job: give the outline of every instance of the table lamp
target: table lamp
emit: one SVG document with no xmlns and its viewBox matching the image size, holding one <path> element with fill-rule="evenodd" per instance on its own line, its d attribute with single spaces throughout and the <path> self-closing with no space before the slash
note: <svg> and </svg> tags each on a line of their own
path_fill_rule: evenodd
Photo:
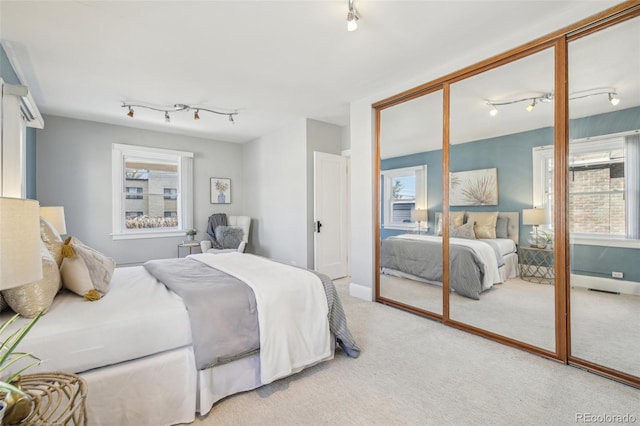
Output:
<svg viewBox="0 0 640 426">
<path fill-rule="evenodd" d="M 40 245 L 39 206 L 38 201 L 21 199 L 0 197 L 0 290 L 13 288 L 43 279 Z"/>
<path fill-rule="evenodd" d="M 46 206 L 44 207 L 40 207 L 40 216 L 47 220 L 58 232 L 60 235 L 64 235 L 67 233 L 65 220 L 64 207 L 60 206 Z"/>
<path fill-rule="evenodd" d="M 428 220 L 428 210 L 426 209 L 412 209 L 411 212 L 411 220 L 418 223 L 418 234 L 422 233 L 421 232 L 421 222 L 427 222 Z"/>
<path fill-rule="evenodd" d="M 523 209 L 523 225 L 533 225 L 534 233 L 534 241 L 528 241 L 532 247 L 536 247 L 538 244 L 538 226 L 542 224 L 548 224 L 547 215 L 547 210 L 543 208 L 540 209 L 534 208 L 532 209 Z"/>
</svg>

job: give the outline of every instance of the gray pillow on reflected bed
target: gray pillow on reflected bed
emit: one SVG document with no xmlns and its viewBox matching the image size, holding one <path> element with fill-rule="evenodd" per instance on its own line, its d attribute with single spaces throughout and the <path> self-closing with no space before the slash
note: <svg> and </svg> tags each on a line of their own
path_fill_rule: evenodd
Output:
<svg viewBox="0 0 640 426">
<path fill-rule="evenodd" d="M 243 230 L 239 228 L 221 225 L 216 227 L 214 231 L 216 239 L 222 246 L 225 249 L 234 249 L 238 248 L 242 240 L 243 234 Z"/>
<path fill-rule="evenodd" d="M 497 219 L 496 226 L 496 238 L 508 238 L 508 230 L 509 218 L 502 217 L 498 217 Z"/>
</svg>

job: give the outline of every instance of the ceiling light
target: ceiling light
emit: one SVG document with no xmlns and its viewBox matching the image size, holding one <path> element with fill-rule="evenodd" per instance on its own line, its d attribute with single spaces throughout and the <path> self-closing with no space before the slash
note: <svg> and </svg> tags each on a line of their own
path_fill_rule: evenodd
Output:
<svg viewBox="0 0 640 426">
<path fill-rule="evenodd" d="M 489 113 L 492 116 L 494 116 L 498 114 L 498 111 L 495 105 L 491 105 L 492 108 Z"/>
<path fill-rule="evenodd" d="M 355 31 L 358 27 L 357 21 L 359 20 L 359 17 L 357 12 L 353 5 L 353 0 L 349 0 L 349 8 L 346 20 L 347 20 L 347 30 L 350 32 Z"/>
<path fill-rule="evenodd" d="M 529 104 L 526 108 L 527 111 L 530 112 L 535 108 L 536 102 L 536 98 L 533 98 L 531 104 Z"/>
<path fill-rule="evenodd" d="M 139 108 L 143 108 L 161 112 L 164 112 L 164 117 L 166 122 L 169 123 L 171 118 L 170 118 L 169 113 L 175 113 L 185 111 L 194 111 L 194 120 L 199 120 L 200 118 L 199 112 L 204 111 L 215 114 L 220 115 L 228 116 L 230 122 L 235 123 L 233 115 L 234 116 L 239 114 L 237 110 L 233 110 L 232 112 L 226 111 L 222 111 L 211 108 L 198 106 L 193 106 L 185 104 L 175 104 L 172 106 L 167 107 L 163 106 L 158 106 L 142 103 L 130 103 L 122 101 L 122 108 L 128 108 L 129 112 L 126 114 L 133 119 L 134 115 L 133 107 Z"/>
<path fill-rule="evenodd" d="M 615 92 L 611 93 L 608 93 L 609 102 L 614 106 L 618 105 L 620 101 L 620 100 Z"/>
</svg>

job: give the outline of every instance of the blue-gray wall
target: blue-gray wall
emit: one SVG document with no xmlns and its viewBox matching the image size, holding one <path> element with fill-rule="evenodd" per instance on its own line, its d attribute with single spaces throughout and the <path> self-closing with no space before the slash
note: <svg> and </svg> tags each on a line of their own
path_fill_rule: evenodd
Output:
<svg viewBox="0 0 640 426">
<path fill-rule="evenodd" d="M 27 128 L 26 135 L 26 169 L 27 173 L 26 180 L 26 192 L 27 198 L 36 199 L 36 132 L 34 128 Z M 3 47 L 0 44 L 0 76 L 6 83 L 13 84 L 22 84 L 10 62 Z"/>
<path fill-rule="evenodd" d="M 553 144 L 553 128 L 543 128 L 535 130 L 451 146 L 450 159 L 450 168 L 452 172 L 477 169 L 498 168 L 499 206 L 454 207 L 450 210 L 481 211 L 521 211 L 532 206 L 532 148 Z M 640 282 L 640 273 L 639 250 L 634 249 L 597 246 L 573 245 L 571 252 L 572 272 L 588 275 L 611 277 L 611 271 L 623 271 L 625 280 Z M 430 234 L 434 231 L 435 212 L 442 212 L 442 151 L 438 150 L 387 159 L 381 162 L 381 170 L 385 170 L 426 164 L 428 176 L 428 201 Z M 576 119 L 570 121 L 570 137 L 574 139 L 640 129 L 640 106 L 614 112 Z M 406 232 L 399 230 L 381 229 L 381 239 Z M 520 241 L 525 241 L 531 228 L 520 225 Z"/>
</svg>

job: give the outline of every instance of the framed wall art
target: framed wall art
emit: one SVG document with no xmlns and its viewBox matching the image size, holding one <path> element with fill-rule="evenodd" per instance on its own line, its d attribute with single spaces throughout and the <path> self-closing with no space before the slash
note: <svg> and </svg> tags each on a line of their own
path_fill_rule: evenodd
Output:
<svg viewBox="0 0 640 426">
<path fill-rule="evenodd" d="M 498 195 L 497 168 L 483 169 L 460 172 L 454 172 L 450 173 L 450 191 L 449 193 L 451 206 L 493 206 L 498 205 Z"/>
<path fill-rule="evenodd" d="M 231 204 L 231 180 L 227 178 L 216 178 L 212 177 L 210 180 L 210 204 Z"/>
</svg>

